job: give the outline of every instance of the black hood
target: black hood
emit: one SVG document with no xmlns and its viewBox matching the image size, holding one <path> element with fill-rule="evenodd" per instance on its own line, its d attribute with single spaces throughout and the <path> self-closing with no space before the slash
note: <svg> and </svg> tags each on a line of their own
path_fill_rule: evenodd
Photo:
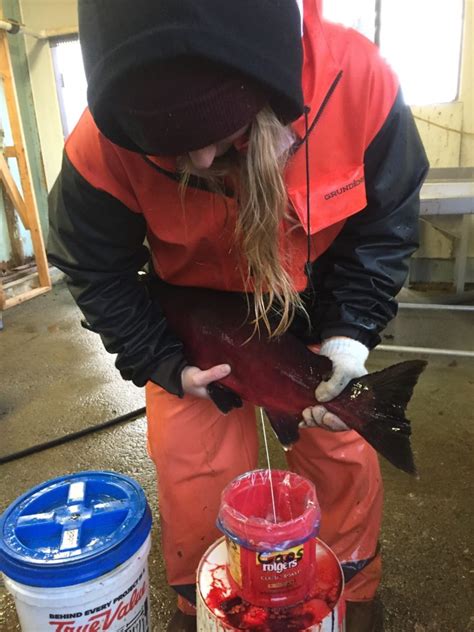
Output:
<svg viewBox="0 0 474 632">
<path fill-rule="evenodd" d="M 100 130 L 113 141 L 120 145 L 120 131 L 116 128 L 110 115 L 110 96 L 122 80 L 123 90 L 127 89 L 124 79 L 137 68 L 156 62 L 161 62 L 183 56 L 202 57 L 228 66 L 253 79 L 267 92 L 270 105 L 284 123 L 288 123 L 300 117 L 303 111 L 303 99 L 301 82 L 302 64 L 301 18 L 296 0 L 79 0 L 79 21 L 80 37 L 88 86 L 88 102 L 93 117 Z"/>
</svg>

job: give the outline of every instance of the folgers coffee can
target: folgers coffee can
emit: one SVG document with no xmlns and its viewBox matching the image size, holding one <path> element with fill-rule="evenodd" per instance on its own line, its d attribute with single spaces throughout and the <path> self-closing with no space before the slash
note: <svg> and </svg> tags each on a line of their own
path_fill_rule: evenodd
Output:
<svg viewBox="0 0 474 632">
<path fill-rule="evenodd" d="M 343 598 L 344 580 L 342 569 L 334 553 L 318 538 L 312 540 L 316 551 L 317 569 L 316 581 L 312 588 L 311 594 L 302 603 L 283 609 L 264 608 L 244 602 L 235 589 L 231 586 L 227 570 L 227 554 L 225 538 L 221 538 L 210 547 L 203 556 L 197 572 L 197 632 L 232 632 L 236 631 L 261 632 L 291 631 L 296 632 L 345 632 L 345 603 Z"/>
<path fill-rule="evenodd" d="M 223 492 L 217 524 L 226 537 L 228 558 L 227 573 L 231 585 L 245 601 L 256 606 L 271 608 L 286 608 L 302 602 L 310 595 L 314 586 L 317 571 L 315 539 L 319 532 L 320 512 L 314 485 L 306 479 L 292 472 L 273 470 L 257 470 L 245 474 L 232 481 Z"/>
<path fill-rule="evenodd" d="M 94 471 L 73 474 L 48 481 L 32 489 L 12 503 L 0 517 L 0 568 L 7 590 L 14 596 L 22 632 L 147 632 L 151 631 L 149 615 L 148 555 L 150 548 L 151 513 L 142 488 L 131 478 L 113 472 Z"/>
</svg>

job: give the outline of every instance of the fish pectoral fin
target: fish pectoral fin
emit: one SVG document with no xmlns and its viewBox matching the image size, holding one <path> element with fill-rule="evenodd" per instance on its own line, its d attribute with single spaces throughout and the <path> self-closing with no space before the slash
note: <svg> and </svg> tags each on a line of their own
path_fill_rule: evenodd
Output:
<svg viewBox="0 0 474 632">
<path fill-rule="evenodd" d="M 222 413 L 226 414 L 235 408 L 241 408 L 243 404 L 241 397 L 236 392 L 224 385 L 218 382 L 212 382 L 207 387 L 207 391 L 211 399 L 217 407 Z"/>
<path fill-rule="evenodd" d="M 266 414 L 274 432 L 280 442 L 284 447 L 288 447 L 295 443 L 299 440 L 299 424 L 302 418 L 298 416 L 273 410 L 265 409 Z"/>
</svg>

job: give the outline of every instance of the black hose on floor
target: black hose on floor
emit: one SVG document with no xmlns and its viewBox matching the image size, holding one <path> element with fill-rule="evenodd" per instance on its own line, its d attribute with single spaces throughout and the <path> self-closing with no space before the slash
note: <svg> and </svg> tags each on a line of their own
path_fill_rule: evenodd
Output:
<svg viewBox="0 0 474 632">
<path fill-rule="evenodd" d="M 146 408 L 144 407 L 134 411 L 106 421 L 102 423 L 88 427 L 84 429 L 52 440 L 41 444 L 35 445 L 12 454 L 0 457 L 0 465 L 19 459 L 68 442 L 98 431 L 111 427 L 118 424 L 134 420 L 145 415 Z"/>
</svg>

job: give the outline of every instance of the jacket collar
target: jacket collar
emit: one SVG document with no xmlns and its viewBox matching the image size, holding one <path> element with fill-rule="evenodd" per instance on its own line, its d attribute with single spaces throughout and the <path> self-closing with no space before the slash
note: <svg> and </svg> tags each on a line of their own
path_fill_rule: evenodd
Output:
<svg viewBox="0 0 474 632">
<path fill-rule="evenodd" d="M 303 42 L 304 58 L 302 82 L 305 105 L 310 108 L 309 119 L 309 128 L 341 70 L 341 66 L 336 61 L 332 53 L 328 39 L 327 31 L 321 14 L 322 6 L 322 0 L 304 0 L 304 29 Z M 292 128 L 301 139 L 305 136 L 305 119 L 303 115 L 292 124 Z"/>
</svg>

